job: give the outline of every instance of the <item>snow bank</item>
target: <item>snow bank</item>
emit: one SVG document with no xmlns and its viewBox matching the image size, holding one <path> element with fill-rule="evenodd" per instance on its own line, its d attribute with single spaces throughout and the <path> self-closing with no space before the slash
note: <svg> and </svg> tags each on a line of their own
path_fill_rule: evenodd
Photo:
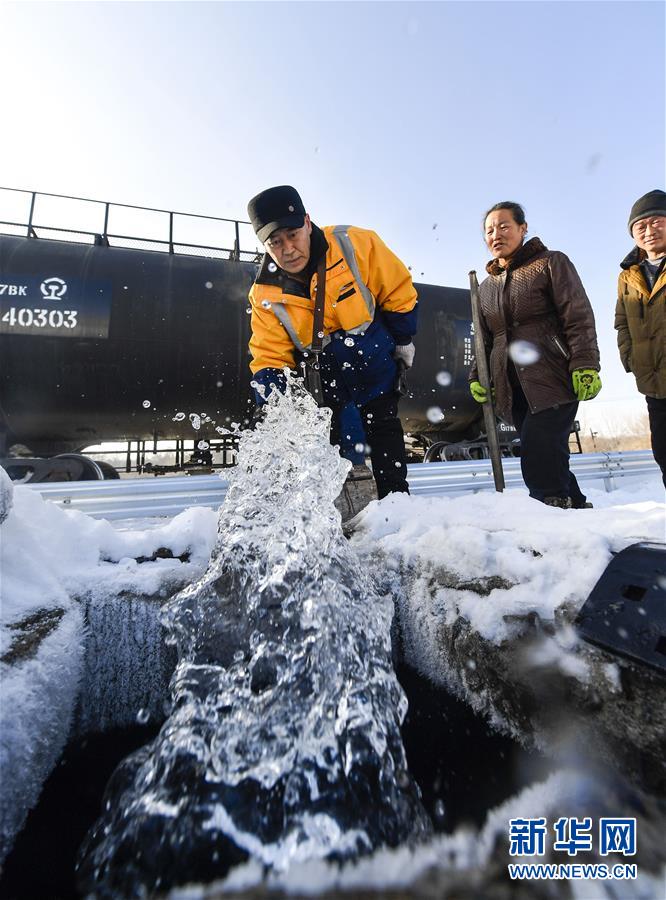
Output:
<svg viewBox="0 0 666 900">
<path fill-rule="evenodd" d="M 412 615 L 420 617 L 427 631 L 427 620 L 451 622 L 462 616 L 482 637 L 497 644 L 515 634 L 515 620 L 534 612 L 542 621 L 554 621 L 556 610 L 564 605 L 581 606 L 614 553 L 639 540 L 665 541 L 665 504 L 649 500 L 617 506 L 626 495 L 619 492 L 611 514 L 608 509 L 564 510 L 543 506 L 517 490 L 499 494 L 482 493 L 453 498 L 427 498 L 392 495 L 380 503 L 372 503 L 364 512 L 353 540 L 360 553 L 370 557 L 379 553 L 395 571 L 407 569 L 449 586 L 441 586 L 411 597 Z"/>
<path fill-rule="evenodd" d="M 40 537 L 32 533 L 29 520 L 23 517 L 18 502 L 0 527 L 0 591 L 2 619 L 0 630 L 0 769 L 2 773 L 2 792 L 0 802 L 0 863 L 7 853 L 29 810 L 37 800 L 43 782 L 56 763 L 67 739 L 81 674 L 83 623 L 81 611 L 64 588 Z"/>
<path fill-rule="evenodd" d="M 665 506 L 646 497 L 663 494 L 657 479 L 637 490 L 641 502 L 630 502 L 633 491 L 608 495 L 618 505 L 586 510 L 562 510 L 538 504 L 519 491 L 436 499 L 395 495 L 370 505 L 362 514 L 352 542 L 396 602 L 397 616 L 405 661 L 423 675 L 455 692 L 493 725 L 512 734 L 524 744 L 539 746 L 559 758 L 604 761 L 645 783 L 666 784 L 666 682 L 655 672 L 597 649 L 577 638 L 573 620 L 614 553 L 637 541 L 664 541 Z"/>
<path fill-rule="evenodd" d="M 0 760 L 3 790 L 0 805 L 0 861 L 8 851 L 28 812 L 37 800 L 43 783 L 59 759 L 72 728 L 78 701 L 78 731 L 99 729 L 133 720 L 137 716 L 162 718 L 161 703 L 170 671 L 158 624 L 159 604 L 205 569 L 216 534 L 216 513 L 208 509 L 190 509 L 166 523 L 147 531 L 117 531 L 109 523 L 52 505 L 26 487 L 18 486 L 5 490 L 4 471 L 0 469 L 0 499 L 7 516 L 0 527 Z M 161 548 L 168 548 L 173 557 L 138 564 L 137 557 L 151 557 Z"/>
<path fill-rule="evenodd" d="M 11 509 L 13 501 L 13 485 L 8 475 L 2 467 L 0 467 L 0 524 L 5 521 Z"/>
</svg>

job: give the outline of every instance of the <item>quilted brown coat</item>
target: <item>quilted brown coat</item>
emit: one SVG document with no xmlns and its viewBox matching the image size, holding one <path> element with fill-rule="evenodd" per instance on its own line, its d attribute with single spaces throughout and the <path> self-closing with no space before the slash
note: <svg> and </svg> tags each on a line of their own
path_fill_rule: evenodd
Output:
<svg viewBox="0 0 666 900">
<path fill-rule="evenodd" d="M 640 267 L 641 260 L 645 258 L 645 252 L 635 248 L 623 261 L 618 286 L 618 297 L 615 315 L 615 323 L 621 360 L 626 370 L 634 373 L 639 392 L 655 398 L 666 398 L 666 268 L 662 270 L 652 289 L 648 287 Z"/>
<path fill-rule="evenodd" d="M 576 400 L 572 385 L 571 372 L 578 368 L 600 369 L 594 314 L 580 279 L 573 265 L 564 253 L 548 250 L 536 236 L 523 245 L 510 260 L 506 271 L 494 259 L 485 266 L 490 276 L 481 283 L 479 291 L 484 342 L 490 357 L 489 365 L 492 383 L 496 392 L 495 400 L 497 415 L 511 423 L 513 392 L 508 372 L 508 349 L 511 342 L 524 341 L 536 347 L 539 357 L 533 364 L 515 363 L 515 372 L 532 414 Z M 475 362 L 469 374 L 470 381 L 479 379 Z"/>
</svg>

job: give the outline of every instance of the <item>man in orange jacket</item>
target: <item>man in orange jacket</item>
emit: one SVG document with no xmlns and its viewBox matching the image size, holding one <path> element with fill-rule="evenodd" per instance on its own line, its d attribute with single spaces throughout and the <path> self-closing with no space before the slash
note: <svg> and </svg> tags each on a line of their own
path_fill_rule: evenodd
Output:
<svg viewBox="0 0 666 900">
<path fill-rule="evenodd" d="M 266 253 L 249 296 L 252 309 L 250 351 L 253 380 L 269 392 L 271 385 L 284 385 L 283 367 L 295 368 L 312 346 L 317 270 L 325 263 L 324 346 L 319 360 L 324 403 L 333 410 L 331 441 L 338 444 L 340 411 L 351 401 L 359 410 L 367 438 L 379 499 L 392 492 L 408 492 L 403 430 L 397 413 L 399 367 L 410 368 L 416 351 L 412 340 L 417 324 L 417 297 L 409 271 L 373 231 L 350 226 L 317 227 L 311 220 L 297 191 L 291 186 L 276 186 L 261 192 L 250 201 L 247 212 Z M 257 391 L 258 404 L 265 399 Z"/>
</svg>

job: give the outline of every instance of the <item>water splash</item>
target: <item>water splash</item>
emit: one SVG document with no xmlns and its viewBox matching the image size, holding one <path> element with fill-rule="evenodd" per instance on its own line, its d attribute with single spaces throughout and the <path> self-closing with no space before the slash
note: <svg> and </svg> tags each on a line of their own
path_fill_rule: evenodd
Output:
<svg viewBox="0 0 666 900">
<path fill-rule="evenodd" d="M 270 396 L 263 423 L 241 435 L 238 460 L 220 516 L 217 544 L 206 574 L 168 603 L 163 620 L 180 659 L 171 684 L 173 711 L 154 742 L 123 762 L 108 785 L 105 812 L 87 839 L 80 868 L 81 888 L 99 897 L 134 896 L 192 881 L 206 882 L 225 875 L 231 866 L 251 856 L 277 872 L 308 859 L 348 859 L 427 834 L 430 826 L 416 786 L 408 772 L 399 727 L 406 713 L 406 699 L 391 666 L 390 626 L 393 613 L 391 600 L 379 595 L 342 533 L 334 502 L 350 466 L 328 442 L 330 410 L 316 408 L 313 399 L 288 378 L 287 394 Z"/>
</svg>

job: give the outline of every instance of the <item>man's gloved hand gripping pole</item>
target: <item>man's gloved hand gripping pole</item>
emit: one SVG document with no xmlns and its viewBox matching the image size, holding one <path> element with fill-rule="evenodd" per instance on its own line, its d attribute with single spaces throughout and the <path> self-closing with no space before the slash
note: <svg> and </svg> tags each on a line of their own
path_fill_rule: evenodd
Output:
<svg viewBox="0 0 666 900">
<path fill-rule="evenodd" d="M 319 358 L 323 348 L 325 291 L 326 279 L 326 261 L 324 257 L 317 267 L 317 280 L 313 322 L 313 329 L 310 358 L 306 366 L 305 375 L 306 386 L 320 408 L 323 404 L 323 392 Z"/>
<path fill-rule="evenodd" d="M 406 375 L 407 372 L 412 366 L 415 354 L 415 345 L 411 340 L 409 343 L 396 345 L 393 355 L 397 365 L 397 373 L 395 381 L 395 390 L 398 395 L 405 396 L 408 392 L 408 385 Z"/>
</svg>

